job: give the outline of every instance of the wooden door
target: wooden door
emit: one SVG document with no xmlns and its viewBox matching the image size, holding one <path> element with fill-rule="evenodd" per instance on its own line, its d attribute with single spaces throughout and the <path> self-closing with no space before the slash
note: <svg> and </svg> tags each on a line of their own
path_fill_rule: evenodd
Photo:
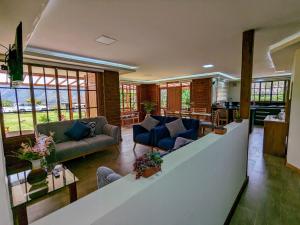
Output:
<svg viewBox="0 0 300 225">
<path fill-rule="evenodd" d="M 180 111 L 181 109 L 181 87 L 168 87 L 168 110 L 171 111 Z"/>
</svg>

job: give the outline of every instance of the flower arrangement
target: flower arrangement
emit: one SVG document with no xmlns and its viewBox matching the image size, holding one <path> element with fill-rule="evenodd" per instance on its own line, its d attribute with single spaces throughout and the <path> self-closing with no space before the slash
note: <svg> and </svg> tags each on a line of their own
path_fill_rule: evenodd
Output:
<svg viewBox="0 0 300 225">
<path fill-rule="evenodd" d="M 21 147 L 17 153 L 16 152 L 16 157 L 20 159 L 29 161 L 38 160 L 44 159 L 45 157 L 49 156 L 51 152 L 54 148 L 54 143 L 53 139 L 54 133 L 52 132 L 51 131 L 49 136 L 38 134 L 35 137 L 35 143 L 33 146 L 31 140 L 30 142 L 30 139 L 28 143 L 23 143 L 22 142 Z"/>
<path fill-rule="evenodd" d="M 136 159 L 136 160 L 134 164 L 134 170 L 136 173 L 136 179 L 139 179 L 141 176 L 148 177 L 161 170 L 161 165 L 163 161 L 160 155 L 160 153 L 156 152 L 150 152 L 152 153 L 147 153 L 140 157 Z"/>
</svg>

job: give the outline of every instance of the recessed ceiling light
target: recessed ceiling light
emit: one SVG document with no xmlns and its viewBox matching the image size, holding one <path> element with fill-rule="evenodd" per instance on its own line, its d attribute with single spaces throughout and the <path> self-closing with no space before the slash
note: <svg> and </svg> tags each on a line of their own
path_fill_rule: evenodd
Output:
<svg viewBox="0 0 300 225">
<path fill-rule="evenodd" d="M 117 41 L 117 40 L 107 36 L 103 35 L 96 39 L 96 42 L 100 42 L 98 43 L 109 45 Z"/>
<path fill-rule="evenodd" d="M 212 64 L 207 64 L 202 66 L 204 68 L 211 68 L 215 66 Z"/>
</svg>

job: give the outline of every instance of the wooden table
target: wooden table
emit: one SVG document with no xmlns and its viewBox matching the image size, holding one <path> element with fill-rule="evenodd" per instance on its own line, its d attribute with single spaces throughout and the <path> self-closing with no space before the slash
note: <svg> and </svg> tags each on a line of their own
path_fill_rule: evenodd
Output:
<svg viewBox="0 0 300 225">
<path fill-rule="evenodd" d="M 11 201 L 12 208 L 14 219 L 14 223 L 18 225 L 27 225 L 28 223 L 27 210 L 27 206 L 32 204 L 45 198 L 51 195 L 64 188 L 68 188 L 69 192 L 70 202 L 73 202 L 77 200 L 77 188 L 76 183 L 78 182 L 78 178 L 69 170 L 62 166 L 60 170 L 60 176 L 56 178 L 49 172 L 47 179 L 48 185 L 47 183 L 48 189 L 47 193 L 43 196 L 37 198 L 31 199 L 30 196 L 33 193 L 29 191 L 31 186 L 27 181 L 27 176 L 30 170 L 25 171 L 13 174 L 8 176 L 8 182 Z"/>
<path fill-rule="evenodd" d="M 283 120 L 280 120 L 273 117 L 275 116 L 268 115 L 264 120 L 264 136 L 263 147 L 264 153 L 282 157 L 285 157 L 286 153 L 286 144 L 288 128 L 288 123 Z"/>
</svg>

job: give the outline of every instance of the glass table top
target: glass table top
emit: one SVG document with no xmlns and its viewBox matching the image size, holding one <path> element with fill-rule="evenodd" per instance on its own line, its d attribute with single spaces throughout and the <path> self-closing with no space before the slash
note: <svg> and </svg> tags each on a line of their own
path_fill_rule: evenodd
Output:
<svg viewBox="0 0 300 225">
<path fill-rule="evenodd" d="M 28 170 L 13 174 L 8 176 L 8 183 L 10 194 L 12 204 L 12 208 L 25 203 L 29 203 L 37 198 L 31 197 L 34 193 L 42 192 L 46 195 L 75 183 L 79 180 L 69 169 L 61 165 L 58 167 L 59 171 L 59 177 L 55 177 L 52 172 L 53 171 L 48 172 L 48 175 L 44 184 L 39 186 L 33 190 L 31 185 L 27 181 L 27 176 L 31 170 Z"/>
</svg>

